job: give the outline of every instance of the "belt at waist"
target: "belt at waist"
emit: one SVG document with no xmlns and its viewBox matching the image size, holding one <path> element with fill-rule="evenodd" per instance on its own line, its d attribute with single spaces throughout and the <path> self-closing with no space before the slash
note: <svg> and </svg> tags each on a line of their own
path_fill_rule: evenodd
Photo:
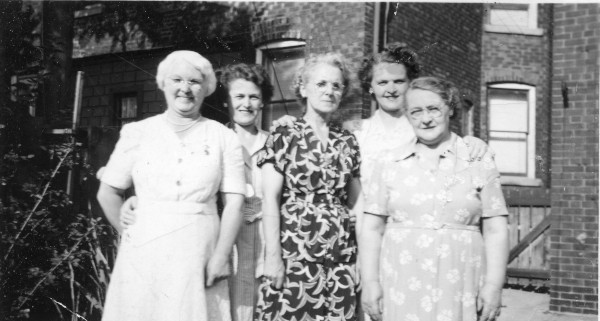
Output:
<svg viewBox="0 0 600 321">
<path fill-rule="evenodd" d="M 395 228 L 403 228 L 424 229 L 428 229 L 435 230 L 444 229 L 463 230 L 476 232 L 480 232 L 480 228 L 479 226 L 459 224 L 455 223 L 450 223 L 436 222 L 426 223 L 408 224 L 405 222 L 388 222 L 385 227 L 390 229 Z"/>
<path fill-rule="evenodd" d="M 307 203 L 324 203 L 341 204 L 340 198 L 336 195 L 329 193 L 298 193 L 288 192 L 283 195 L 289 197 L 289 200 L 302 202 Z"/>
<path fill-rule="evenodd" d="M 138 207 L 135 211 L 136 215 L 136 221 L 124 230 L 125 241 L 131 243 L 135 246 L 140 246 L 160 237 L 164 236 L 192 224 L 206 224 L 205 220 L 217 219 L 216 216 L 217 212 L 216 203 L 212 200 L 206 203 L 202 203 L 181 201 L 151 201 L 140 199 L 138 203 Z"/>
<path fill-rule="evenodd" d="M 143 212 L 149 212 L 170 215 L 186 215 L 209 214 L 207 215 L 217 214 L 216 202 L 211 200 L 204 203 L 185 201 L 149 201 L 140 199 L 138 203 L 138 211 Z"/>
</svg>

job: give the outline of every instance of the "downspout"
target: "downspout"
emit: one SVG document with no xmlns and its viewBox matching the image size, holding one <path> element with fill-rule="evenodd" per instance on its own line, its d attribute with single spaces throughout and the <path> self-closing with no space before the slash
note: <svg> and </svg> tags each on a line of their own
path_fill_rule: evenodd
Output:
<svg viewBox="0 0 600 321">
<path fill-rule="evenodd" d="M 377 2 L 376 1 L 374 9 L 374 14 L 373 27 L 374 25 L 373 33 L 372 54 L 378 53 L 380 46 L 385 45 L 385 41 L 386 37 L 385 33 L 387 28 L 384 26 L 382 26 L 381 15 L 382 9 L 382 5 L 386 7 L 384 10 L 387 10 L 387 3 Z M 377 104 L 374 99 L 371 99 L 370 110 L 370 116 L 374 114 L 374 113 L 377 108 Z M 380 40 L 380 35 L 383 29 L 384 34 L 383 41 L 383 45 Z"/>
</svg>

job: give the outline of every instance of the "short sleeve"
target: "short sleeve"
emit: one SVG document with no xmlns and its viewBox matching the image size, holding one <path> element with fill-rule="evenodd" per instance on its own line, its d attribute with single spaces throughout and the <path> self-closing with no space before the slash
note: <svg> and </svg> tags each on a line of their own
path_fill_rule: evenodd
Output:
<svg viewBox="0 0 600 321">
<path fill-rule="evenodd" d="M 381 163 L 376 163 L 374 168 L 370 182 L 368 186 L 364 186 L 365 190 L 365 201 L 364 212 L 375 215 L 385 216 L 389 216 L 388 212 L 389 190 L 384 178 L 385 178 L 386 167 Z"/>
<path fill-rule="evenodd" d="M 500 175 L 495 165 L 493 157 L 485 157 L 482 161 L 482 170 L 481 168 L 482 177 L 484 177 L 485 183 L 482 188 L 480 195 L 482 204 L 482 217 L 488 217 L 508 215 L 506 204 L 501 187 L 500 180 Z"/>
<path fill-rule="evenodd" d="M 264 163 L 272 163 L 277 171 L 282 174 L 284 173 L 288 162 L 287 153 L 290 143 L 289 130 L 285 126 L 280 126 L 271 131 L 268 137 L 263 148 L 259 152 L 258 157 L 257 166 L 261 167 Z"/>
<path fill-rule="evenodd" d="M 225 193 L 232 193 L 246 195 L 246 180 L 244 170 L 243 152 L 239 140 L 233 131 L 224 128 L 222 133 L 223 137 L 223 153 L 221 171 L 222 169 L 222 178 L 219 191 Z"/>
<path fill-rule="evenodd" d="M 118 140 L 100 179 L 102 182 L 115 188 L 126 189 L 132 186 L 132 169 L 137 157 L 139 151 L 140 141 L 142 134 L 140 125 L 137 123 L 125 124 L 120 132 L 120 136 Z"/>
</svg>

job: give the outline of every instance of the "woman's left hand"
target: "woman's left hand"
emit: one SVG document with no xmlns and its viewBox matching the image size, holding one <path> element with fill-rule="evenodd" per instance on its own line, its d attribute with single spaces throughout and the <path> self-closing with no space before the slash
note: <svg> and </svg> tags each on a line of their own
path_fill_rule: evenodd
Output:
<svg viewBox="0 0 600 321">
<path fill-rule="evenodd" d="M 478 138 L 471 136 L 466 136 L 463 138 L 469 150 L 469 155 L 471 160 L 480 160 L 484 157 L 487 156 L 494 157 L 493 152 L 489 148 L 487 144 L 482 140 Z"/>
<path fill-rule="evenodd" d="M 209 260 L 205 271 L 206 287 L 211 287 L 217 282 L 228 277 L 230 275 L 229 258 L 223 255 L 213 254 Z"/>
<path fill-rule="evenodd" d="M 497 286 L 493 285 L 485 284 L 480 291 L 479 295 L 477 299 L 478 321 L 492 321 L 497 319 L 500 314 L 501 300 L 502 287 Z"/>
</svg>

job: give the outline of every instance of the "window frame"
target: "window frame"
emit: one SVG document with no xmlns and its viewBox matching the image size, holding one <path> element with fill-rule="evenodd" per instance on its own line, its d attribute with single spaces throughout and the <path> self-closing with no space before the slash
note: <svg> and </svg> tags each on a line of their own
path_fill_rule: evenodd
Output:
<svg viewBox="0 0 600 321">
<path fill-rule="evenodd" d="M 127 96 L 136 97 L 136 102 L 137 106 L 135 118 L 125 118 L 133 121 L 137 121 L 142 118 L 143 100 L 143 85 L 131 85 L 133 86 L 114 87 L 110 89 L 110 98 L 109 105 L 111 109 L 112 113 L 111 122 L 116 126 L 121 127 L 124 125 L 122 121 L 124 119 L 120 116 L 121 108 L 120 104 L 121 102 L 121 98 Z"/>
<path fill-rule="evenodd" d="M 538 3 L 495 3 L 493 4 L 489 4 L 486 11 L 484 27 L 484 31 L 492 33 L 500 33 L 517 34 L 537 36 L 542 36 L 544 31 L 538 27 Z M 494 8 L 501 9 L 503 8 L 510 9 L 518 6 L 527 6 L 528 20 L 528 26 L 524 27 L 515 25 L 502 25 L 492 24 L 490 20 L 491 16 L 490 16 Z"/>
<path fill-rule="evenodd" d="M 139 105 L 138 96 L 136 92 L 124 92 L 122 93 L 115 94 L 115 118 L 119 126 L 123 127 L 122 126 L 128 123 L 136 121 L 139 119 Z M 135 100 L 136 106 L 135 112 L 135 116 L 131 117 L 122 117 L 123 99 L 128 99 L 126 98 L 131 98 Z"/>
<path fill-rule="evenodd" d="M 488 124 L 490 124 L 491 110 L 491 100 L 490 89 L 501 89 L 527 91 L 527 99 L 528 107 L 527 114 L 528 118 L 527 125 L 527 135 L 525 140 L 526 144 L 526 172 L 525 176 L 510 175 L 501 173 L 501 184 L 506 185 L 531 186 L 542 186 L 542 181 L 536 177 L 536 129 L 536 87 L 534 86 L 517 83 L 495 83 L 493 84 L 488 84 L 486 92 L 487 96 L 488 112 Z M 492 130 L 488 127 L 488 141 L 492 141 Z"/>
<path fill-rule="evenodd" d="M 272 71 L 267 69 L 266 62 L 266 52 L 269 51 L 286 50 L 294 48 L 299 48 L 301 47 L 305 49 L 307 44 L 306 41 L 300 40 L 284 40 L 280 41 L 272 42 L 256 47 L 256 63 L 265 67 L 270 75 Z M 269 106 L 265 106 L 261 111 L 259 116 L 257 125 L 259 128 L 263 128 L 263 120 L 264 116 L 262 111 Z M 281 101 L 273 101 L 269 102 L 269 105 L 273 103 L 284 103 L 292 101 L 292 99 L 285 99 L 283 96 Z M 274 89 L 275 90 L 279 89 L 278 84 L 273 83 Z M 266 123 L 267 127 L 263 129 L 268 129 L 271 125 Z M 296 104 L 297 102 L 296 96 L 293 100 Z M 271 79 L 272 82 L 276 82 L 276 79 Z"/>
</svg>

